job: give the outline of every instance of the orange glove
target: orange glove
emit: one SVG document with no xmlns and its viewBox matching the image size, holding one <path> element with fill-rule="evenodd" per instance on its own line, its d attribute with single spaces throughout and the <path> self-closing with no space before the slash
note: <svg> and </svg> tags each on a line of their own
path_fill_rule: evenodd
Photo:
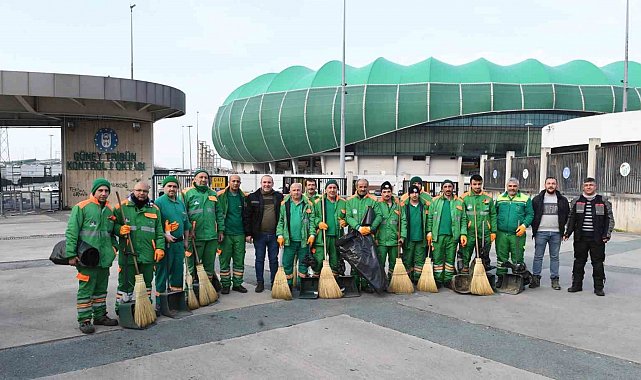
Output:
<svg viewBox="0 0 641 380">
<path fill-rule="evenodd" d="M 165 220 L 164 227 L 165 234 L 166 233 L 170 233 L 171 231 L 171 229 L 170 224 L 168 220 Z"/>
<path fill-rule="evenodd" d="M 131 228 L 130 226 L 125 224 L 126 225 L 121 226 L 119 231 L 120 235 L 126 235 L 130 233 L 131 232 Z"/>
<path fill-rule="evenodd" d="M 358 232 L 363 235 L 365 236 L 370 234 L 371 232 L 371 231 L 370 227 L 366 226 L 361 226 L 363 227 L 359 227 Z"/>
<path fill-rule="evenodd" d="M 279 247 L 283 247 L 284 245 L 285 240 L 283 236 L 278 236 L 277 240 Z"/>
<path fill-rule="evenodd" d="M 526 229 L 525 225 L 521 224 L 516 230 L 516 236 L 520 236 L 519 237 L 524 235 L 526 231 Z"/>
<path fill-rule="evenodd" d="M 460 242 L 462 247 L 465 247 L 467 244 L 467 237 L 465 235 L 461 235 L 460 238 Z"/>
<path fill-rule="evenodd" d="M 340 227 L 343 228 L 347 226 L 347 222 L 343 219 L 341 219 L 339 220 L 340 224 Z"/>
<path fill-rule="evenodd" d="M 428 233 L 426 238 L 428 243 L 428 245 L 432 246 L 432 241 L 433 239 L 431 231 L 430 233 Z"/>
<path fill-rule="evenodd" d="M 494 242 L 496 238 L 496 233 L 492 233 L 491 232 L 490 237 L 491 242 Z"/>
<path fill-rule="evenodd" d="M 307 241 L 308 246 L 309 245 L 313 245 L 314 241 L 315 241 L 315 237 L 312 235 L 311 237 L 310 235 Z"/>
<path fill-rule="evenodd" d="M 161 249 L 155 249 L 154 254 L 154 260 L 157 262 L 161 261 L 164 257 L 165 254 L 163 250 Z"/>
<path fill-rule="evenodd" d="M 179 227 L 179 223 L 175 221 L 170 224 L 171 232 L 172 232 L 176 231 Z"/>
<path fill-rule="evenodd" d="M 324 222 L 321 221 L 318 225 L 319 229 L 323 230 L 327 230 L 328 229 L 328 225 Z"/>
<path fill-rule="evenodd" d="M 185 250 L 185 257 L 190 257 L 192 254 L 192 252 L 187 250 Z"/>
</svg>

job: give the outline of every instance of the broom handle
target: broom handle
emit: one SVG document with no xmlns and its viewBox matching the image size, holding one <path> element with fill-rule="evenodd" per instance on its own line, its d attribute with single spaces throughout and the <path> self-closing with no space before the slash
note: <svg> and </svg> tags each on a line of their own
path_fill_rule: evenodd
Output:
<svg viewBox="0 0 641 380">
<path fill-rule="evenodd" d="M 479 257 L 478 256 L 479 251 L 478 236 L 477 218 L 476 205 L 475 203 L 474 208 L 474 216 L 475 236 L 475 250 L 476 250 L 475 254 L 475 258 Z"/>
<path fill-rule="evenodd" d="M 397 220 L 397 241 L 398 253 L 398 257 L 402 259 L 402 247 L 400 243 L 400 226 L 401 222 L 400 213 L 400 204 L 399 207 L 399 216 Z"/>
<path fill-rule="evenodd" d="M 135 252 L 133 244 L 131 240 L 130 232 L 126 237 L 127 244 L 128 244 L 132 253 L 132 256 L 134 263 L 136 274 L 136 275 L 140 275 L 139 270 Z M 126 225 L 126 220 L 122 206 L 121 199 L 118 192 L 116 192 L 117 201 L 120 206 L 119 208 L 121 213 L 122 220 Z"/>
<path fill-rule="evenodd" d="M 323 238 L 323 245 L 324 259 L 327 259 L 326 240 L 326 230 L 324 229 L 322 230 Z M 324 224 L 325 222 L 325 202 L 326 198 L 325 193 L 321 199 L 322 216 L 322 220 Z"/>
<path fill-rule="evenodd" d="M 196 245 L 195 237 L 196 221 L 192 221 L 192 230 L 193 234 L 190 234 L 190 238 L 192 243 L 192 247 L 195 255 L 196 263 L 197 264 L 201 264 L 197 250 Z"/>
</svg>

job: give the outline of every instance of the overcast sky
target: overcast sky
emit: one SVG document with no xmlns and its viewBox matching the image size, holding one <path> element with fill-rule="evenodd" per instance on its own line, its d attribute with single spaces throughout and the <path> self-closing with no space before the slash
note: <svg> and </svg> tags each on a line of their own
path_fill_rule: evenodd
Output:
<svg viewBox="0 0 641 380">
<path fill-rule="evenodd" d="M 292 65 L 303 65 L 316 70 L 329 60 L 341 60 L 342 0 L 216 0 L 137 0 L 134 10 L 134 78 L 174 86 L 186 93 L 188 115 L 155 123 L 155 165 L 179 167 L 181 163 L 181 125 L 199 125 L 199 138 L 211 144 L 211 128 L 217 108 L 234 89 L 261 74 L 280 71 Z M 528 58 L 535 58 L 548 65 L 558 65 L 576 59 L 585 59 L 599 66 L 624 59 L 625 0 L 542 0 L 523 2 L 510 0 L 472 1 L 347 0 L 347 63 L 359 68 L 381 57 L 407 66 L 431 57 L 453 64 L 461 64 L 483 57 L 498 64 L 512 64 Z M 0 69 L 81 74 L 130 78 L 130 2 L 118 0 L 71 1 L 3 0 L 0 4 Z M 60 152 L 60 134 L 58 129 L 9 130 L 11 159 L 49 158 L 50 134 L 54 134 L 53 152 Z M 641 0 L 630 0 L 630 60 L 641 62 Z M 195 151 L 195 128 L 191 133 Z"/>
</svg>

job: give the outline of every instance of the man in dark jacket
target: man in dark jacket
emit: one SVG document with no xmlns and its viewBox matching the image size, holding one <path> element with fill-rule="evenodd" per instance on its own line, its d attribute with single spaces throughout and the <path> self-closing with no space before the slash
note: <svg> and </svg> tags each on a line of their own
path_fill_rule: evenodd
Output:
<svg viewBox="0 0 641 380">
<path fill-rule="evenodd" d="M 596 193 L 596 183 L 594 178 L 589 177 L 584 180 L 583 187 L 583 193 L 576 199 L 572 201 L 567 225 L 564 237 L 566 241 L 574 232 L 574 258 L 572 286 L 567 290 L 572 293 L 581 291 L 584 274 L 584 269 L 589 253 L 593 268 L 594 293 L 598 296 L 605 296 L 604 289 L 605 275 L 604 271 L 605 245 L 610 239 L 615 223 L 611 203 Z"/>
<path fill-rule="evenodd" d="M 546 245 L 549 245 L 551 287 L 556 290 L 560 290 L 559 279 L 559 255 L 561 240 L 569 214 L 569 204 L 568 199 L 561 194 L 557 189 L 557 182 L 555 177 L 547 177 L 545 183 L 545 189 L 533 198 L 532 203 L 534 214 L 534 218 L 531 225 L 534 239 L 535 239 L 535 252 L 532 269 L 533 277 L 529 287 L 535 288 L 540 286 L 541 271 Z"/>
<path fill-rule="evenodd" d="M 258 294 L 264 290 L 264 265 L 266 250 L 269 258 L 270 278 L 272 285 L 278 266 L 278 246 L 276 234 L 276 229 L 279 218 L 280 205 L 283 200 L 283 194 L 273 190 L 273 178 L 268 175 L 264 175 L 261 179 L 261 187 L 252 193 L 247 198 L 247 207 L 245 207 L 243 214 L 243 223 L 247 242 L 253 242 L 255 249 L 255 265 L 257 284 L 255 290 Z"/>
</svg>

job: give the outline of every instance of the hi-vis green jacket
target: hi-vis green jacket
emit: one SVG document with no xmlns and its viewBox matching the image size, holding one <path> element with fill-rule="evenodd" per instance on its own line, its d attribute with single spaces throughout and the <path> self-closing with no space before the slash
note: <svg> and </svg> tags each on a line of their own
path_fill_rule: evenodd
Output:
<svg viewBox="0 0 641 380">
<path fill-rule="evenodd" d="M 532 207 L 531 200 L 528 196 L 519 191 L 514 197 L 510 197 L 507 192 L 507 191 L 497 197 L 496 203 L 497 219 L 497 227 L 499 231 L 512 234 L 515 234 L 518 226 L 522 224 L 528 227 L 532 223 L 534 216 L 534 212 Z"/>
<path fill-rule="evenodd" d="M 107 201 L 103 208 L 94 196 L 90 196 L 90 198 L 80 202 L 72 208 L 65 235 L 66 237 L 66 258 L 72 258 L 77 256 L 77 245 L 80 240 L 84 241 L 99 250 L 100 256 L 100 261 L 98 266 L 102 268 L 110 268 L 115 258 L 114 248 L 117 244 L 114 234 L 114 224 L 115 218 L 111 207 Z"/>
<path fill-rule="evenodd" d="M 229 190 L 230 192 L 229 185 L 223 189 L 217 192 L 217 208 L 221 211 L 223 221 L 226 220 L 227 213 L 228 209 L 228 199 L 227 201 Z M 241 208 L 242 206 L 241 215 L 241 226 L 242 224 L 242 217 L 246 204 L 247 194 L 239 188 L 238 192 L 241 197 Z M 224 232 L 225 228 L 224 223 L 218 225 L 218 232 Z"/>
<path fill-rule="evenodd" d="M 302 226 L 301 237 L 301 241 L 300 243 L 302 247 L 306 246 L 309 235 L 315 235 L 313 206 L 311 202 L 302 196 L 301 201 L 303 203 L 301 221 Z M 289 246 L 291 242 L 290 239 L 290 225 L 289 220 L 290 214 L 289 210 L 293 201 L 290 196 L 290 198 L 282 201 L 280 208 L 279 218 L 276 230 L 276 236 L 283 236 L 285 245 Z"/>
<path fill-rule="evenodd" d="M 199 191 L 196 187 L 191 187 L 183 191 L 183 197 L 190 223 L 196 221 L 195 238 L 196 241 L 201 241 L 214 240 L 218 239 L 218 231 L 223 231 L 225 230 L 222 210 L 218 203 L 216 192 L 210 188 L 203 192 Z"/>
<path fill-rule="evenodd" d="M 324 221 L 327 222 L 331 217 L 334 220 L 338 237 L 343 236 L 343 228 L 340 227 L 341 220 L 345 220 L 346 212 L 346 200 L 337 195 L 334 212 L 334 215 L 327 215 L 323 216 L 323 207 L 322 200 L 327 199 L 327 195 L 323 195 L 314 202 L 314 227 L 316 231 L 316 236 L 315 245 L 322 246 L 324 242 L 323 237 L 323 232 L 318 227 L 319 223 Z M 327 214 L 327 210 L 325 207 L 325 214 Z"/>
<path fill-rule="evenodd" d="M 454 196 L 450 201 L 450 209 L 452 224 L 452 236 L 457 242 L 462 234 L 468 236 L 467 223 L 467 218 L 463 202 L 460 197 Z M 442 209 L 445 198 L 442 194 L 433 199 L 429 209 L 428 218 L 428 233 L 432 231 L 432 238 L 435 243 L 438 239 L 438 233 Z"/>
<path fill-rule="evenodd" d="M 114 212 L 116 217 L 115 226 L 115 231 L 119 232 L 121 226 L 125 224 L 129 225 L 131 229 L 130 235 L 138 262 L 143 264 L 148 263 L 154 263 L 154 247 L 157 249 L 165 249 L 164 229 L 162 223 L 161 213 L 158 207 L 150 201 L 139 210 L 129 197 L 119 205 L 116 205 Z M 119 234 L 119 251 L 121 256 L 119 263 L 123 262 L 122 254 L 126 252 L 132 252 L 125 237 Z M 133 259 L 130 254 L 127 258 L 129 263 L 133 263 Z M 122 216 L 124 212 L 124 221 Z"/>
<path fill-rule="evenodd" d="M 375 214 L 375 218 L 371 226 L 371 233 L 374 234 L 378 228 L 382 220 L 377 200 L 374 196 L 367 194 L 362 198 L 357 194 L 355 194 L 348 198 L 346 204 L 346 221 L 350 228 L 357 230 L 359 227 L 368 207 L 372 207 Z"/>
<path fill-rule="evenodd" d="M 481 194 L 477 195 L 471 191 L 468 191 L 463 194 L 461 198 L 463 201 L 467 215 L 468 237 L 474 238 L 477 232 L 479 239 L 484 234 L 487 239 L 490 233 L 496 233 L 497 229 L 497 218 L 495 204 L 491 196 L 485 192 L 481 192 Z M 479 225 L 475 230 L 475 210 L 476 212 L 476 221 Z"/>
<path fill-rule="evenodd" d="M 376 238 L 378 245 L 385 246 L 394 246 L 398 245 L 398 239 L 401 238 L 406 239 L 407 233 L 406 216 L 397 197 L 392 196 L 392 204 L 388 205 L 384 200 L 379 201 L 379 209 L 382 217 L 382 221 L 376 233 Z"/>
</svg>

